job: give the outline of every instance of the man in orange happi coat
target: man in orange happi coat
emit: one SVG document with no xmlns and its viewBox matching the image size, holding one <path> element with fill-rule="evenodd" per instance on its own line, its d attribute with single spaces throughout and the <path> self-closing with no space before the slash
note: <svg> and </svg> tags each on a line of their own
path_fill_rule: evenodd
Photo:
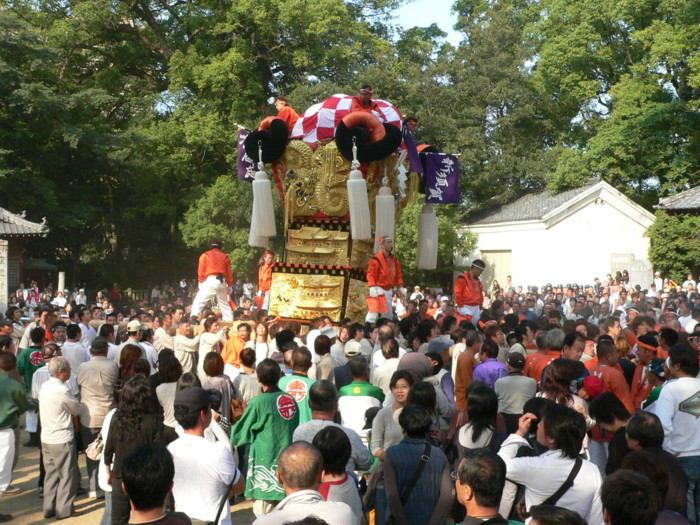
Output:
<svg viewBox="0 0 700 525">
<path fill-rule="evenodd" d="M 630 389 L 623 374 L 618 365 L 618 356 L 617 349 L 614 343 L 606 339 L 599 342 L 597 346 L 598 365 L 590 369 L 590 374 L 598 377 L 603 380 L 605 387 L 605 391 L 611 392 L 617 396 L 631 415 L 635 411 L 632 403 L 632 399 Z"/>
<path fill-rule="evenodd" d="M 297 113 L 289 104 L 285 97 L 280 96 L 275 99 L 274 105 L 278 111 L 277 118 L 281 119 L 285 121 L 289 129 L 290 135 L 299 117 Z"/>
<path fill-rule="evenodd" d="M 203 253 L 199 258 L 198 273 L 199 289 L 193 302 L 191 315 L 196 318 L 212 298 L 215 296 L 224 321 L 233 321 L 233 315 L 228 301 L 229 288 L 233 283 L 233 274 L 229 257 L 221 249 L 223 242 L 216 240 L 211 243 L 211 249 Z"/>
<path fill-rule="evenodd" d="M 646 334 L 639 337 L 636 344 L 637 348 L 638 363 L 636 366 L 631 389 L 632 405 L 635 411 L 641 409 L 642 404 L 650 394 L 653 387 L 648 378 L 649 365 L 654 357 L 658 357 L 660 349 L 655 336 Z"/>
<path fill-rule="evenodd" d="M 372 98 L 373 92 L 370 85 L 363 85 L 360 91 L 360 95 L 353 97 L 350 112 L 361 111 L 371 113 L 376 113 L 376 116 L 385 122 L 387 121 L 386 117 L 376 102 Z"/>
<path fill-rule="evenodd" d="M 377 239 L 382 249 L 370 259 L 366 274 L 370 296 L 375 298 L 382 294 L 386 297 L 388 312 L 380 315 L 393 320 L 392 300 L 393 288 L 403 286 L 402 268 L 400 262 L 393 252 L 394 244 L 392 237 L 387 236 Z M 379 313 L 368 313 L 366 317 L 366 322 L 374 323 L 379 316 Z"/>
<path fill-rule="evenodd" d="M 269 293 L 271 285 L 272 271 L 274 264 L 274 252 L 270 250 L 266 250 L 259 264 L 258 279 L 258 296 L 256 299 L 256 303 L 259 309 L 263 309 L 267 310 L 269 305 Z"/>
<path fill-rule="evenodd" d="M 483 286 L 479 278 L 485 268 L 485 264 L 482 260 L 476 259 L 472 263 L 468 271 L 457 277 L 454 284 L 455 302 L 457 306 L 459 314 L 467 318 L 477 327 L 481 312 L 483 308 Z"/>
</svg>

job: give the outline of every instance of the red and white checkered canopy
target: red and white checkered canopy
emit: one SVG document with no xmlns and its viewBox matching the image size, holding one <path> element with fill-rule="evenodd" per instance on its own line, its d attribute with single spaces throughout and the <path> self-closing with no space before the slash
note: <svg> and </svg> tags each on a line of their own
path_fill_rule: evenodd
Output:
<svg viewBox="0 0 700 525">
<path fill-rule="evenodd" d="M 326 100 L 316 104 L 307 109 L 300 117 L 293 128 L 290 138 L 295 139 L 301 139 L 305 142 L 310 143 L 334 138 L 336 129 L 341 121 L 350 111 L 354 97 L 343 94 L 336 94 Z M 401 113 L 395 105 L 380 99 L 373 99 L 385 115 L 386 120 L 376 112 L 372 112 L 379 120 L 396 126 L 401 129 L 403 118 Z"/>
</svg>

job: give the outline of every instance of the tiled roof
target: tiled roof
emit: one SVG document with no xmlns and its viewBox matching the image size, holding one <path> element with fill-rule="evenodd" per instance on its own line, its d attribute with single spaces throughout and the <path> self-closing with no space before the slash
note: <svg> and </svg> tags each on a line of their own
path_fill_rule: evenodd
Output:
<svg viewBox="0 0 700 525">
<path fill-rule="evenodd" d="M 697 186 L 671 196 L 660 199 L 656 208 L 664 210 L 696 210 L 700 209 L 700 185 Z"/>
<path fill-rule="evenodd" d="M 546 214 L 562 205 L 588 189 L 600 181 L 596 179 L 590 179 L 584 186 L 569 190 L 556 194 L 552 194 L 547 191 L 525 195 L 510 203 L 498 207 L 481 216 L 476 220 L 471 222 L 472 225 L 482 225 L 518 221 L 541 220 Z"/>
<path fill-rule="evenodd" d="M 22 237 L 43 236 L 48 232 L 48 228 L 45 223 L 45 220 L 40 224 L 29 221 L 24 218 L 24 212 L 20 215 L 14 214 L 0 207 L 0 238 L 15 237 Z"/>
</svg>

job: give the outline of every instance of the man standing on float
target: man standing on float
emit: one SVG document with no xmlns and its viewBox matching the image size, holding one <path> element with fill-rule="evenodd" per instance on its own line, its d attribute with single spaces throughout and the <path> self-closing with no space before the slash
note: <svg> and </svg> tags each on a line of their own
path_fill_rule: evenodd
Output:
<svg viewBox="0 0 700 525">
<path fill-rule="evenodd" d="M 256 303 L 259 309 L 269 310 L 269 293 L 271 285 L 272 271 L 274 264 L 274 252 L 270 250 L 266 250 L 262 258 L 259 263 L 259 267 L 258 276 L 259 280 L 258 285 L 258 296 Z"/>
<path fill-rule="evenodd" d="M 233 283 L 233 274 L 229 257 L 221 249 L 223 242 L 216 240 L 211 243 L 211 249 L 203 253 L 199 259 L 198 273 L 199 289 L 193 302 L 191 316 L 196 319 L 212 297 L 216 297 L 224 321 L 234 321 L 228 298 L 228 289 Z"/>
<path fill-rule="evenodd" d="M 392 237 L 386 236 L 377 239 L 382 249 L 370 259 L 366 275 L 369 288 L 369 293 L 371 297 L 375 298 L 382 294 L 385 294 L 388 312 L 380 315 L 393 320 L 392 299 L 392 291 L 394 287 L 399 287 L 403 286 L 402 268 L 400 262 L 393 252 L 394 244 Z M 376 313 L 368 313 L 365 320 L 372 323 L 376 321 L 380 314 Z"/>
<path fill-rule="evenodd" d="M 455 301 L 460 315 L 464 316 L 476 326 L 480 318 L 481 311 L 483 308 L 483 286 L 479 278 L 485 268 L 485 264 L 482 260 L 476 259 L 472 263 L 468 271 L 457 277 L 454 286 Z"/>
</svg>

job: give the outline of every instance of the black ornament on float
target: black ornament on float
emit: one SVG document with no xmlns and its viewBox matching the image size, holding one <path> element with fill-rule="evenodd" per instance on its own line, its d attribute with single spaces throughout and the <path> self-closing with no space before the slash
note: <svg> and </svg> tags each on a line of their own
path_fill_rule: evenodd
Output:
<svg viewBox="0 0 700 525">
<path fill-rule="evenodd" d="M 256 163 L 260 161 L 259 156 L 258 147 L 259 141 L 262 145 L 262 161 L 267 164 L 277 161 L 284 154 L 288 141 L 289 129 L 285 121 L 278 118 L 274 118 L 269 121 L 269 128 L 251 132 L 245 139 L 244 144 L 246 154 Z"/>
<path fill-rule="evenodd" d="M 352 150 L 354 137 L 356 141 L 358 161 L 363 164 L 368 163 L 386 158 L 396 151 L 401 146 L 402 136 L 400 129 L 393 125 L 384 123 L 382 125 L 385 131 L 384 137 L 374 142 L 370 141 L 370 132 L 364 125 L 357 125 L 353 127 L 348 127 L 342 120 L 336 130 L 335 137 L 336 145 L 343 156 L 349 160 L 353 160 Z"/>
</svg>

